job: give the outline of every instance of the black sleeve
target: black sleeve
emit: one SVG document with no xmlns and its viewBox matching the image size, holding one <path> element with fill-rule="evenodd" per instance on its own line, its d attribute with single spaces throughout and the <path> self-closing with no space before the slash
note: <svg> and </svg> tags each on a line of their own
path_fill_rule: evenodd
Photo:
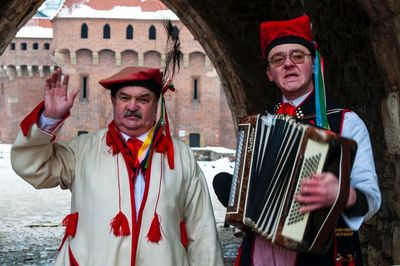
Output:
<svg viewBox="0 0 400 266">
<path fill-rule="evenodd" d="M 228 173 L 224 172 L 221 172 L 216 175 L 213 180 L 213 186 L 215 193 L 217 196 L 219 200 L 224 207 L 227 207 L 228 205 L 229 198 L 232 180 L 232 175 Z"/>
<path fill-rule="evenodd" d="M 344 214 L 345 214 L 350 217 L 363 216 L 369 211 L 368 204 L 366 197 L 360 190 L 356 189 L 355 189 L 357 197 L 356 200 L 355 205 L 350 208 L 344 210 Z"/>
</svg>

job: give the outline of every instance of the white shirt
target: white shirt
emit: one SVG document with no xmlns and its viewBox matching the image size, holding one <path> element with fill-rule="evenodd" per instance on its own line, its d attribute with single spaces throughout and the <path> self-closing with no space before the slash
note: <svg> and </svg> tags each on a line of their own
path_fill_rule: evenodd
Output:
<svg viewBox="0 0 400 266">
<path fill-rule="evenodd" d="M 369 210 L 365 216 L 355 217 L 348 217 L 343 214 L 343 218 L 349 227 L 354 230 L 358 230 L 363 222 L 364 221 L 369 219 L 379 210 L 381 203 L 381 195 L 378 184 L 371 144 L 368 131 L 364 123 L 358 115 L 352 111 L 345 113 L 344 118 L 341 135 L 344 137 L 352 139 L 357 142 L 357 151 L 350 178 L 351 186 L 358 189 L 363 192 L 366 197 L 368 202 Z M 296 107 L 304 101 L 311 92 L 289 102 L 284 96 L 282 96 L 283 102 L 287 103 L 288 102 Z"/>
</svg>

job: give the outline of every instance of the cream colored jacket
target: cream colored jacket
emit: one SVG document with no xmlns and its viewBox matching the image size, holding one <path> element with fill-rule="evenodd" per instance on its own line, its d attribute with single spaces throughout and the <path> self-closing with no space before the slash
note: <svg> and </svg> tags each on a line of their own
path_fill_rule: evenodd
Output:
<svg viewBox="0 0 400 266">
<path fill-rule="evenodd" d="M 51 142 L 52 136 L 43 132 L 34 124 L 26 137 L 20 132 L 11 150 L 11 158 L 13 169 L 24 179 L 36 188 L 49 188 L 59 186 L 72 192 L 71 213 L 78 212 L 79 216 L 75 236 L 67 239 L 63 245 L 55 265 L 70 265 L 69 248 L 79 265 L 107 265 L 111 266 L 120 265 L 169 265 L 173 266 L 186 265 L 223 265 L 222 256 L 206 180 L 188 147 L 178 140 L 174 139 L 174 149 L 175 169 L 169 170 L 167 159 L 163 154 L 155 153 L 152 161 L 150 183 L 146 185 L 142 205 L 142 213 L 136 218 L 132 208 L 134 192 L 130 189 L 129 179 L 124 160 L 121 154 L 112 155 L 105 141 L 106 128 L 95 134 L 82 135 L 66 143 Z M 128 218 L 131 234 L 127 236 L 116 237 L 110 230 L 110 221 L 118 213 L 119 199 L 118 192 L 117 165 L 119 169 L 121 194 L 121 208 Z M 147 234 L 153 217 L 161 178 L 161 185 L 157 212 L 160 218 L 163 239 L 158 243 L 147 242 Z M 181 243 L 180 221 L 185 221 L 188 238 L 187 250 Z M 137 219 L 139 225 L 133 228 L 132 219 Z"/>
</svg>

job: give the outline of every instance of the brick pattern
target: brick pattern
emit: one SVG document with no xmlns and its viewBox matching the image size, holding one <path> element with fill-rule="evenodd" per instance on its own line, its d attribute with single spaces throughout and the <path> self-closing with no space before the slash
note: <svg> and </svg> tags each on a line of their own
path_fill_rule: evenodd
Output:
<svg viewBox="0 0 400 266">
<path fill-rule="evenodd" d="M 16 50 L 10 50 L 9 46 L 0 60 L 0 66 L 7 66 L 7 71 L 0 72 L 0 81 L 4 88 L 0 100 L 0 112 L 5 113 L 6 118 L 0 121 L 0 143 L 11 143 L 15 138 L 20 120 L 43 98 L 43 83 L 53 67 L 57 65 L 70 75 L 70 88 L 82 88 L 71 111 L 72 115 L 66 122 L 58 138 L 64 140 L 74 137 L 81 131 L 93 132 L 108 125 L 112 118 L 112 108 L 109 92 L 99 85 L 98 81 L 115 73 L 125 66 L 139 65 L 162 68 L 166 40 L 163 26 L 156 20 L 120 20 L 55 18 L 53 22 L 53 39 L 36 40 L 14 39 Z M 200 45 L 180 22 L 176 20 L 175 25 L 181 29 L 180 36 L 183 52 L 187 62 L 183 60 L 181 69 L 174 81 L 176 89 L 175 93 L 168 92 L 166 100 L 172 133 L 176 136 L 180 136 L 189 145 L 189 134 L 198 133 L 201 137 L 200 142 L 201 146 L 222 146 L 234 148 L 236 142 L 232 117 L 217 74 Z M 50 43 L 50 50 L 31 50 L 32 42 L 38 42 L 41 48 L 44 42 Z M 103 28 L 106 23 L 111 27 L 111 39 L 103 39 Z M 88 27 L 88 39 L 80 39 L 81 26 L 84 22 Z M 134 36 L 132 40 L 126 40 L 126 29 L 129 24 L 134 28 Z M 148 30 L 150 26 L 156 27 L 156 40 L 148 40 Z M 193 100 L 193 86 L 195 78 L 198 82 L 198 100 Z M 87 87 L 87 99 L 83 98 L 83 77 L 86 77 Z M 26 52 L 19 49 L 21 42 L 27 42 L 28 46 Z M 32 67 L 33 75 L 29 76 L 28 67 Z"/>
</svg>

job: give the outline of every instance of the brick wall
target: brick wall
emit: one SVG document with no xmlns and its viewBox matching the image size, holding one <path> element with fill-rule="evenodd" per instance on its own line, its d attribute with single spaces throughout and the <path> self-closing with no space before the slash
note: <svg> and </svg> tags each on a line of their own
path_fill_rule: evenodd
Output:
<svg viewBox="0 0 400 266">
<path fill-rule="evenodd" d="M 0 58 L 0 81 L 4 88 L 0 98 L 0 111 L 6 114 L 4 119 L 0 122 L 0 142 L 11 143 L 15 137 L 21 120 L 43 97 L 43 87 L 45 79 L 55 65 L 61 66 L 64 72 L 70 75 L 70 88 L 81 88 L 80 93 L 71 111 L 72 115 L 68 118 L 58 138 L 64 140 L 75 136 L 81 131 L 93 132 L 108 125 L 112 118 L 112 108 L 109 93 L 98 84 L 99 80 L 110 76 L 126 66 L 145 66 L 162 68 L 166 45 L 165 31 L 159 21 L 143 20 L 56 18 L 53 22 L 53 39 L 14 39 L 16 50 L 8 48 Z M 200 146 L 222 146 L 234 148 L 236 143 L 232 117 L 224 95 L 221 89 L 221 82 L 200 45 L 180 22 L 173 22 L 181 30 L 180 35 L 184 57 L 181 63 L 181 70 L 174 80 L 176 91 L 165 96 L 173 135 L 179 136 L 189 145 L 189 134 L 200 134 Z M 81 28 L 84 22 L 88 28 L 88 39 L 81 39 Z M 110 39 L 103 39 L 103 29 L 106 24 L 110 27 Z M 126 30 L 129 25 L 133 27 L 133 40 L 126 39 Z M 149 29 L 153 25 L 156 30 L 156 40 L 149 40 Z M 22 51 L 19 45 L 23 42 L 27 42 L 27 50 Z M 197 99 L 194 99 L 194 85 L 197 79 Z M 46 41 L 50 44 L 50 50 L 41 49 Z M 34 42 L 39 43 L 39 50 L 31 50 Z M 86 92 L 82 89 L 86 81 Z"/>
</svg>

